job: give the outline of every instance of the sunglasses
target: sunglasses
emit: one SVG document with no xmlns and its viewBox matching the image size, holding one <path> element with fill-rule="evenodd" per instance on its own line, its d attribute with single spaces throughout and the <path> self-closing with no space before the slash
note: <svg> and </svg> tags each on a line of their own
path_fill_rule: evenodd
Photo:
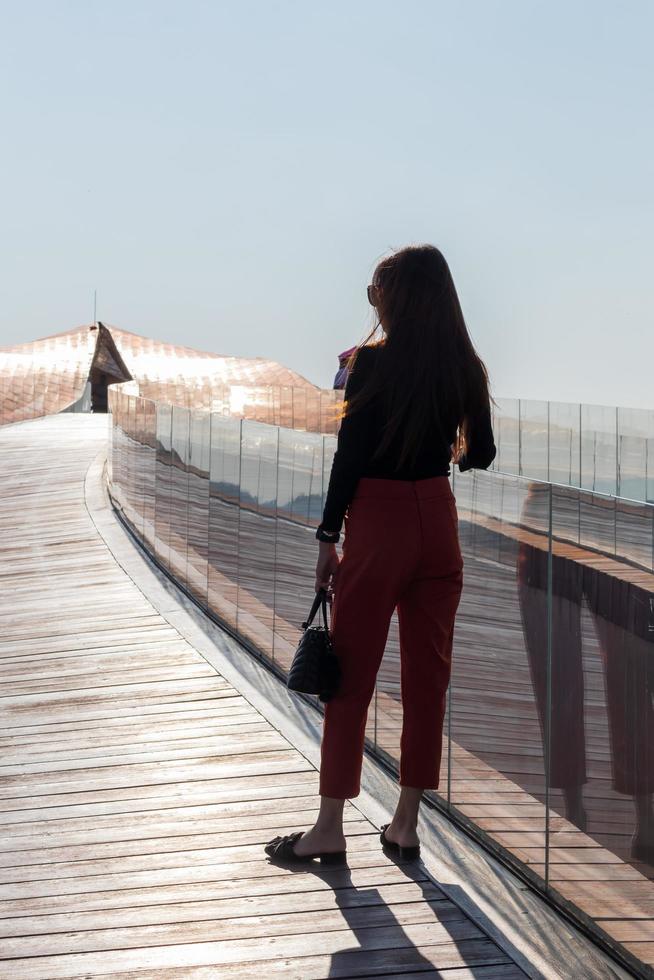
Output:
<svg viewBox="0 0 654 980">
<path fill-rule="evenodd" d="M 378 288 L 375 284 L 371 284 L 367 286 L 367 297 L 369 302 L 371 306 L 376 306 L 378 301 Z"/>
</svg>

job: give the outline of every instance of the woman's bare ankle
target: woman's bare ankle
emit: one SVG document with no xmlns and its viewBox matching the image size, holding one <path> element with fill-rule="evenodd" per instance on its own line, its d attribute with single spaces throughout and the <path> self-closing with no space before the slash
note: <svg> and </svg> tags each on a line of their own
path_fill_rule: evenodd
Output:
<svg viewBox="0 0 654 980">
<path fill-rule="evenodd" d="M 397 809 L 392 818 L 393 826 L 399 828 L 406 830 L 417 830 L 418 815 L 414 813 L 407 813 Z"/>
</svg>

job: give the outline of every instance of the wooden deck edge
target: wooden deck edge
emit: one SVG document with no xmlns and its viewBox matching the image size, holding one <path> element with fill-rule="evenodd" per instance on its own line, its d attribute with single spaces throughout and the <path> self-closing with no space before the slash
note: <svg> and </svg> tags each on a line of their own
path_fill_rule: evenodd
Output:
<svg viewBox="0 0 654 980">
<path fill-rule="evenodd" d="M 533 980 L 606 980 L 630 976 L 523 883 L 438 811 L 424 805 L 418 827 L 425 870 L 446 894 Z M 241 643 L 215 623 L 160 570 L 143 549 L 139 548 L 112 509 L 104 478 L 106 453 L 102 450 L 90 466 L 85 481 L 85 501 L 90 517 L 113 557 L 157 611 L 315 767 L 319 767 L 322 718 L 310 703 L 290 693 L 278 676 L 248 652 Z M 367 752 L 363 764 L 360 795 L 350 802 L 376 826 L 390 819 L 399 793 L 398 781 Z"/>
</svg>

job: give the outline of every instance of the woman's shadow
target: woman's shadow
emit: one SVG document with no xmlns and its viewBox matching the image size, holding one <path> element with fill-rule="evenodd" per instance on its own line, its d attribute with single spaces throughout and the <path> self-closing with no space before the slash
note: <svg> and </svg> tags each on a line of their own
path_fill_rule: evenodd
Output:
<svg viewBox="0 0 654 980">
<path fill-rule="evenodd" d="M 438 976 L 442 970 L 503 963 L 513 965 L 508 957 L 439 887 L 429 876 L 421 861 L 402 862 L 383 852 L 389 863 L 382 857 L 377 866 L 352 868 L 347 864 L 323 867 L 316 861 L 300 865 L 276 860 L 272 863 L 286 870 L 319 878 L 334 893 L 335 907 L 342 915 L 342 925 L 330 923 L 331 902 L 324 902 L 325 921 L 320 928 L 325 952 L 316 956 L 314 940 L 308 940 L 306 957 L 298 954 L 297 964 L 302 976 L 342 977 L 374 975 L 406 971 L 425 972 Z M 331 957 L 327 969 L 323 969 L 318 961 L 326 956 Z M 389 866 L 398 867 L 400 875 L 389 873 Z"/>
</svg>

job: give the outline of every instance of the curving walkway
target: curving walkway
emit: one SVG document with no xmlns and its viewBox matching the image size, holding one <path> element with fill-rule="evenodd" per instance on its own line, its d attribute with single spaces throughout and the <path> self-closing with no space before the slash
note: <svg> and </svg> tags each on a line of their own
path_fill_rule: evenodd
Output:
<svg viewBox="0 0 654 980">
<path fill-rule="evenodd" d="M 304 827 L 315 818 L 318 774 L 309 761 L 158 612 L 116 560 L 98 532 L 85 503 L 84 482 L 88 468 L 106 443 L 107 416 L 56 416 L 0 429 L 0 574 L 4 600 L 0 614 L 1 733 L 0 804 L 0 976 L 15 978 L 131 976 L 146 978 L 285 976 L 301 978 L 437 975 L 452 980 L 513 980 L 526 974 L 432 879 L 423 865 L 396 866 L 380 852 L 377 829 L 352 802 L 346 805 L 349 868 L 288 870 L 268 863 L 261 845 L 281 828 Z"/>
</svg>

